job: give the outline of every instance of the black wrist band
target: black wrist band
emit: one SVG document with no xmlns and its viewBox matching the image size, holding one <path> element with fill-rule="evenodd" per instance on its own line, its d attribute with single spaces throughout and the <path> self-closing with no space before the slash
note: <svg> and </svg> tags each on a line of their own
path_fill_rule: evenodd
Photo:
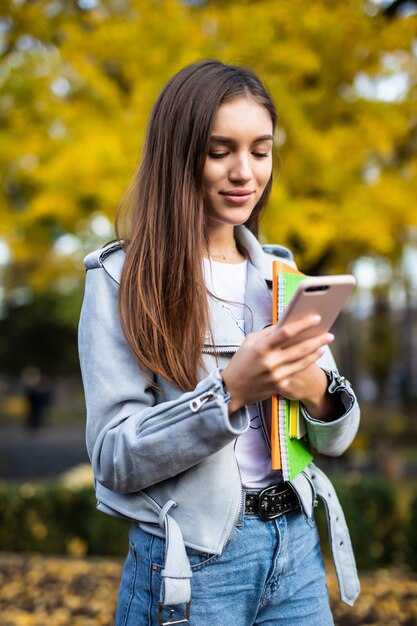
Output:
<svg viewBox="0 0 417 626">
<path fill-rule="evenodd" d="M 227 388 L 224 378 L 222 374 L 222 370 L 219 371 L 221 379 L 224 392 L 227 393 Z"/>
</svg>

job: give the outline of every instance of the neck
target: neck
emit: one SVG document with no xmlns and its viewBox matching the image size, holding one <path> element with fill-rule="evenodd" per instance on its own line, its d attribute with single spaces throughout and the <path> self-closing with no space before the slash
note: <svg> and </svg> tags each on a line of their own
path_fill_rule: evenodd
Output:
<svg viewBox="0 0 417 626">
<path fill-rule="evenodd" d="M 229 225 L 222 225 L 217 228 L 208 228 L 208 244 L 209 250 L 214 251 L 219 251 L 228 250 L 234 248 L 236 244 L 234 236 L 234 227 Z"/>
<path fill-rule="evenodd" d="M 220 228 L 208 230 L 208 248 L 206 256 L 217 262 L 230 263 L 239 263 L 243 261 L 245 257 L 238 250 L 234 236 L 234 226 L 225 225 Z"/>
</svg>

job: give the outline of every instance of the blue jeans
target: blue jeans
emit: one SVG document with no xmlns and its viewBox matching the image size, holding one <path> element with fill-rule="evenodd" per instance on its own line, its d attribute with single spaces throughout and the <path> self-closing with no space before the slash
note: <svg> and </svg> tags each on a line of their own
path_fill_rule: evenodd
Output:
<svg viewBox="0 0 417 626">
<path fill-rule="evenodd" d="M 191 581 L 191 626 L 268 626 L 330 626 L 334 624 L 330 610 L 323 563 L 315 522 L 298 510 L 266 523 L 256 516 L 242 516 L 234 535 L 222 555 L 209 555 L 187 549 L 193 574 Z M 157 612 L 164 556 L 164 540 L 150 535 L 134 524 L 130 533 L 130 548 L 122 575 L 116 619 L 116 626 L 158 626 Z M 178 606 L 172 616 L 172 621 L 184 615 L 184 606 Z M 164 619 L 168 619 L 169 609 L 164 612 Z"/>
</svg>

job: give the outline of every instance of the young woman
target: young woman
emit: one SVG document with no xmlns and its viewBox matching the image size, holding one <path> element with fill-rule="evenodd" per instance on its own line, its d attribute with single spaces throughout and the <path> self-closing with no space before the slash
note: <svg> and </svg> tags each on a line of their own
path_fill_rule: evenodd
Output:
<svg viewBox="0 0 417 626">
<path fill-rule="evenodd" d="M 353 604 L 359 589 L 348 532 L 335 492 L 323 473 L 312 464 L 290 482 L 283 482 L 280 470 L 271 470 L 269 400 L 274 393 L 300 401 L 311 447 L 328 455 L 340 455 L 352 441 L 359 423 L 359 408 L 349 384 L 338 373 L 327 346 L 334 337 L 326 333 L 284 349 L 284 341 L 319 321 L 312 316 L 279 329 L 271 324 L 271 262 L 279 255 L 293 265 L 291 253 L 278 245 L 267 254 L 256 240 L 259 216 L 267 201 L 272 183 L 273 138 L 276 120 L 275 105 L 257 77 L 248 70 L 208 59 L 185 68 L 173 77 L 159 96 L 151 115 L 140 169 L 118 216 L 118 242 L 86 256 L 87 283 L 80 323 L 79 345 L 88 416 L 87 443 L 95 477 L 99 510 L 131 520 L 130 546 L 120 586 L 116 625 L 125 626 L 190 623 L 194 626 L 274 624 L 332 625 L 323 564 L 313 516 L 316 494 L 324 498 L 330 521 L 332 548 L 343 600 Z"/>
</svg>

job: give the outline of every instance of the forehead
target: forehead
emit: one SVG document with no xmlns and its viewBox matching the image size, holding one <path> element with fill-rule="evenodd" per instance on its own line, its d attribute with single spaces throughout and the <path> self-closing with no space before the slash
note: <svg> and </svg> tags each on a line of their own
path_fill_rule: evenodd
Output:
<svg viewBox="0 0 417 626">
<path fill-rule="evenodd" d="M 267 109 L 252 98 L 248 97 L 241 97 L 224 103 L 219 106 L 215 116 L 213 126 L 211 131 L 213 135 L 221 135 L 233 137 L 237 135 L 258 136 L 268 134 L 272 134 L 272 121 Z"/>
</svg>

